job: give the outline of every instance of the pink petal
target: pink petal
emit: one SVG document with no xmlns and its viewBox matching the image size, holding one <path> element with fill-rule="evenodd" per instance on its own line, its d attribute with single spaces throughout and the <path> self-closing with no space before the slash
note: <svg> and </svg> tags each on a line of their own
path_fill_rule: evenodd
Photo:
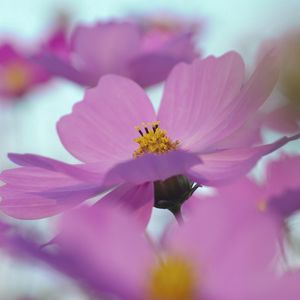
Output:
<svg viewBox="0 0 300 300">
<path fill-rule="evenodd" d="M 288 138 L 287 136 L 280 139 L 273 143 L 265 145 L 249 148 L 238 148 L 219 151 L 201 155 L 201 159 L 203 160 L 203 164 L 193 167 L 189 175 L 191 177 L 198 183 L 206 185 L 213 185 L 213 186 L 227 183 L 238 177 L 247 173 L 257 162 L 261 157 L 270 153 L 276 150 L 289 142 L 299 138 L 300 134 Z"/>
<path fill-rule="evenodd" d="M 16 218 L 25 219 L 34 219 L 48 217 L 60 213 L 77 205 L 89 198 L 99 193 L 98 188 L 94 185 L 83 184 L 82 182 L 72 177 L 60 173 L 38 168 L 31 167 L 24 167 L 5 171 L 1 175 L 1 180 L 5 182 L 6 184 L 0 187 L 0 194 L 2 199 L 0 203 L 0 209 L 5 213 Z M 52 188 L 64 190 L 64 193 L 61 193 L 54 198 L 47 198 L 42 196 L 41 193 Z"/>
<path fill-rule="evenodd" d="M 119 163 L 108 172 L 104 182 L 118 182 L 120 183 L 125 182 L 138 185 L 147 182 L 152 182 L 158 180 L 164 180 L 175 175 L 186 174 L 191 167 L 202 163 L 200 158 L 194 154 L 183 151 L 171 151 L 162 155 L 148 154 L 138 158 Z"/>
<path fill-rule="evenodd" d="M 140 134 L 135 130 L 135 126 L 139 126 L 143 122 L 154 122 L 156 118 L 152 105 L 144 91 L 136 84 L 131 80 L 113 75 L 108 75 L 101 78 L 97 87 L 86 91 L 84 100 L 75 105 L 71 114 L 64 117 L 57 123 L 57 129 L 62 142 L 67 150 L 73 154 L 76 158 L 86 162 L 94 162 L 100 160 L 106 160 L 116 162 L 132 157 L 134 151 L 138 146 L 133 140 Z"/>
<path fill-rule="evenodd" d="M 300 189 L 300 178 L 299 174 L 300 166 L 300 156 L 296 156 L 294 155 L 290 156 L 285 154 L 282 154 L 279 160 L 270 162 L 267 166 L 266 171 L 266 188 L 270 196 L 274 195 L 278 195 L 283 192 L 290 189 Z"/>
<path fill-rule="evenodd" d="M 246 177 L 241 177 L 229 184 L 220 187 L 216 190 L 214 195 L 194 195 L 185 202 L 182 208 L 184 213 L 188 216 L 193 215 L 196 210 L 196 213 L 198 209 L 201 205 L 201 201 L 206 199 L 210 201 L 224 201 L 230 205 L 235 206 L 236 204 L 236 210 L 241 206 L 247 213 L 251 212 L 258 212 L 257 207 L 259 200 L 263 200 L 264 195 L 265 197 L 265 192 L 264 188 L 260 186 L 252 180 Z"/>
<path fill-rule="evenodd" d="M 59 244 L 62 250 L 69 258 L 73 258 L 82 274 L 96 283 L 100 291 L 117 294 L 123 299 L 141 299 L 143 290 L 148 272 L 150 263 L 154 262 L 154 255 L 142 233 L 139 223 L 126 212 L 117 207 L 108 205 L 108 203 L 97 210 L 93 208 L 83 210 L 82 209 L 65 216 L 61 225 L 62 232 L 59 238 Z"/>
<path fill-rule="evenodd" d="M 124 22 L 122 23 L 111 22 L 109 23 L 98 23 L 92 26 L 78 26 L 71 37 L 71 46 L 73 51 L 76 55 L 81 70 L 88 72 L 99 78 L 103 75 L 112 73 L 117 74 L 122 74 L 127 64 L 139 51 L 141 38 L 138 26 L 133 24 Z"/>
<path fill-rule="evenodd" d="M 220 121 L 220 114 L 233 100 L 237 95 L 242 85 L 244 77 L 244 64 L 240 56 L 234 52 L 230 52 L 219 58 L 209 57 L 203 60 L 195 60 L 191 65 L 183 64 L 177 65 L 172 71 L 167 80 L 161 105 L 159 112 L 158 118 L 161 122 L 161 126 L 166 129 L 172 138 L 181 140 L 183 148 L 189 148 L 199 142 L 203 136 L 214 131 Z"/>
<path fill-rule="evenodd" d="M 300 156 L 289 156 L 283 153 L 279 160 L 270 162 L 267 166 L 266 173 L 266 187 L 269 203 L 270 208 L 274 209 L 278 214 L 284 218 L 288 217 L 295 212 L 300 210 L 300 180 L 299 176 L 300 164 Z"/>
<path fill-rule="evenodd" d="M 182 33 L 175 36 L 165 43 L 162 48 L 162 51 L 178 59 L 178 61 L 185 62 L 191 62 L 195 59 L 200 55 L 199 51 L 196 51 L 195 38 L 196 32 L 192 31 L 186 31 Z"/>
<path fill-rule="evenodd" d="M 105 203 L 111 203 L 117 206 L 117 205 L 128 210 L 133 216 L 132 217 L 136 218 L 142 224 L 142 228 L 146 227 L 149 221 L 151 214 L 154 202 L 153 185 L 152 183 L 147 183 L 140 185 L 124 184 L 110 192 L 94 205 L 94 209 L 102 209 L 102 205 L 108 205 Z"/>
<path fill-rule="evenodd" d="M 160 82 L 166 79 L 170 71 L 177 63 L 184 62 L 190 62 L 198 56 L 195 52 L 195 48 L 193 44 L 193 40 L 192 33 L 187 33 L 181 34 L 176 37 L 169 37 L 167 41 L 158 47 L 158 45 L 152 45 L 150 51 L 145 51 L 132 60 L 128 66 L 130 77 L 131 78 L 142 86 L 146 87 Z M 156 44 L 160 41 L 152 41 Z"/>
<path fill-rule="evenodd" d="M 237 98 L 233 102 L 234 106 L 228 112 L 227 121 L 224 125 L 226 134 L 230 133 L 230 134 L 236 130 L 248 120 L 249 120 L 258 109 L 267 99 L 270 95 L 278 79 L 280 66 L 279 58 L 275 50 L 267 53 L 264 57 L 260 62 L 252 75 L 249 79 L 243 86 Z"/>
<path fill-rule="evenodd" d="M 231 134 L 242 126 L 247 120 L 262 104 L 267 98 L 271 92 L 276 82 L 278 76 L 277 67 L 277 61 L 274 57 L 273 53 L 269 53 L 261 63 L 246 84 L 242 85 L 244 77 L 244 65 L 240 56 L 237 53 L 231 52 L 219 58 L 210 57 L 202 61 L 196 60 L 191 66 L 185 65 L 178 65 L 172 72 L 168 79 L 159 116 L 162 126 L 169 131 L 171 136 L 182 141 L 182 147 L 197 151 L 202 151 Z"/>
<path fill-rule="evenodd" d="M 255 114 L 242 126 L 224 139 L 220 141 L 216 144 L 215 143 L 214 148 L 219 149 L 231 148 L 236 147 L 242 147 L 251 146 L 262 143 L 262 138 L 261 134 L 262 122 L 263 122 L 262 118 L 259 114 Z"/>
<path fill-rule="evenodd" d="M 40 65 L 45 69 L 51 74 L 55 76 L 59 76 L 75 82 L 82 85 L 88 86 L 92 86 L 96 85 L 98 79 L 83 71 L 79 71 L 72 66 L 69 62 L 67 62 L 51 53 L 41 53 L 32 58 L 33 62 Z"/>
<path fill-rule="evenodd" d="M 216 299 L 244 299 L 243 294 L 247 295 L 248 290 L 255 290 L 261 279 L 267 277 L 269 274 L 271 264 L 275 256 L 277 248 L 278 228 L 277 223 L 268 215 L 255 213 L 248 211 L 248 206 L 241 201 L 237 203 L 208 199 L 203 199 L 199 204 L 192 217 L 187 220 L 184 225 L 176 228 L 166 237 L 165 243 L 170 250 L 174 252 L 185 256 L 189 258 L 199 273 L 198 275 L 201 279 L 200 291 L 209 298 Z"/>
<path fill-rule="evenodd" d="M 279 300 L 285 299 L 294 300 L 298 300 L 300 293 L 299 282 L 300 278 L 300 274 L 298 270 L 289 272 L 273 280 L 269 280 L 269 283 L 264 282 L 264 285 L 261 285 L 259 290 L 254 293 L 249 295 L 249 297 L 244 300 L 262 300 L 266 299 Z"/>
<path fill-rule="evenodd" d="M 201 160 L 193 154 L 181 151 L 174 151 L 161 155 L 156 155 L 150 154 L 134 159 L 120 163 L 111 168 L 104 177 L 102 173 L 93 172 L 98 168 L 98 164 L 87 164 L 85 168 L 89 167 L 79 178 L 86 182 L 79 185 L 74 185 L 59 187 L 52 187 L 40 191 L 37 195 L 50 199 L 58 199 L 62 198 L 67 199 L 89 197 L 101 193 L 119 185 L 123 184 L 112 193 L 112 195 L 108 194 L 104 199 L 114 199 L 125 193 L 128 197 L 132 197 L 131 201 L 127 200 L 125 207 L 136 211 L 135 213 L 140 220 L 145 224 L 150 216 L 153 200 L 152 182 L 158 180 L 162 180 L 175 175 L 187 173 L 190 168 L 195 165 L 201 163 Z M 143 193 L 143 197 L 138 197 L 139 193 Z M 144 183 L 151 183 L 149 185 Z"/>
<path fill-rule="evenodd" d="M 271 128 L 271 129 L 284 133 L 293 133 L 299 131 L 299 126 L 298 121 L 300 118 L 300 114 L 297 110 L 292 107 L 285 105 L 285 106 L 275 109 L 272 111 L 265 114 L 264 119 L 264 125 Z"/>
<path fill-rule="evenodd" d="M 270 215 L 262 214 L 255 214 L 250 217 L 243 223 L 238 224 L 228 241 L 219 245 L 220 250 L 219 262 L 212 274 L 212 292 L 217 291 L 220 297 L 225 294 L 228 295 L 228 299 L 242 299 L 252 292 L 256 292 L 260 286 L 265 284 L 275 277 L 276 268 L 275 263 L 278 253 L 279 230 L 277 222 Z"/>
<path fill-rule="evenodd" d="M 138 56 L 132 60 L 128 66 L 130 77 L 140 85 L 144 87 L 147 87 L 160 82 L 166 79 L 169 73 L 174 66 L 181 61 L 175 57 L 164 53 L 149 53 Z"/>
<path fill-rule="evenodd" d="M 21 166 L 28 167 L 36 167 L 47 170 L 64 174 L 73 177 L 82 181 L 87 181 L 91 178 L 95 180 L 101 180 L 103 175 L 111 166 L 106 163 L 88 164 L 74 165 L 62 162 L 57 160 L 42 156 L 33 154 L 21 154 L 10 153 L 8 156 L 10 160 L 17 164 Z M 100 170 L 100 164 L 102 173 L 96 171 Z"/>
<path fill-rule="evenodd" d="M 280 195 L 274 196 L 268 199 L 269 200 L 268 207 L 277 213 L 282 219 L 286 219 L 286 218 L 291 216 L 294 212 L 299 212 L 300 208 L 300 187 L 296 188 L 298 189 L 287 189 L 284 193 L 283 191 Z"/>
</svg>

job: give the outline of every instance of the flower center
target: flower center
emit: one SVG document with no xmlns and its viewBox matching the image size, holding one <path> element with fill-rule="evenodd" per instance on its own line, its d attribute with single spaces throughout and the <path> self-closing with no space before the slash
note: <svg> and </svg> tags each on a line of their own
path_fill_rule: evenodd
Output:
<svg viewBox="0 0 300 300">
<path fill-rule="evenodd" d="M 150 277 L 149 295 L 149 299 L 154 300 L 191 300 L 195 299 L 196 278 L 193 266 L 190 262 L 180 257 L 176 256 L 168 256 L 165 260 L 156 265 L 152 271 Z"/>
<path fill-rule="evenodd" d="M 28 75 L 26 71 L 22 65 L 16 64 L 10 64 L 12 65 L 8 66 L 5 72 L 5 81 L 7 89 L 11 91 L 18 92 L 22 92 L 25 88 L 27 85 L 29 81 Z"/>
<path fill-rule="evenodd" d="M 138 149 L 133 152 L 133 157 L 141 156 L 147 153 L 162 154 L 169 151 L 177 149 L 180 141 L 176 140 L 174 143 L 167 135 L 167 132 L 159 127 L 159 121 L 147 124 L 142 123 L 142 127 L 136 126 L 135 128 L 141 136 L 133 140 L 140 145 L 139 146 Z M 144 129 L 143 132 L 142 128 Z"/>
</svg>

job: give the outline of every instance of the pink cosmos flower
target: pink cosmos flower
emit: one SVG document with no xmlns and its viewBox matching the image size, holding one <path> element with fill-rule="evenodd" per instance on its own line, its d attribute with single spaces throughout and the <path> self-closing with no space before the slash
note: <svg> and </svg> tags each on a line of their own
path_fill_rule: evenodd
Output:
<svg viewBox="0 0 300 300">
<path fill-rule="evenodd" d="M 273 214 L 282 221 L 287 217 L 300 210 L 300 179 L 299 175 L 300 165 L 300 156 L 291 156 L 284 154 L 282 154 L 279 160 L 270 162 L 267 166 L 264 182 L 260 184 L 256 183 L 255 180 L 245 177 L 239 179 L 228 185 L 222 187 L 218 187 L 216 196 L 207 196 L 195 197 L 189 201 L 184 205 L 184 210 L 188 213 L 193 211 L 203 197 L 209 197 L 210 200 L 217 199 L 218 201 L 243 202 L 245 206 L 249 207 L 249 211 L 254 210 L 258 212 L 268 212 Z"/>
<path fill-rule="evenodd" d="M 161 104 L 157 115 L 144 91 L 135 82 L 112 74 L 101 78 L 97 87 L 87 90 L 84 100 L 75 105 L 71 114 L 64 117 L 57 124 L 58 133 L 63 144 L 67 150 L 83 163 L 72 165 L 41 156 L 29 154 L 22 155 L 10 154 L 10 159 L 22 167 L 2 172 L 1 179 L 6 184 L 0 188 L 2 200 L 0 204 L 2 211 L 11 216 L 27 219 L 41 218 L 53 215 L 75 206 L 86 200 L 112 188 L 118 187 L 100 200 L 116 202 L 132 210 L 144 223 L 148 222 L 153 205 L 177 212 L 182 204 L 199 185 L 218 185 L 229 181 L 248 172 L 260 158 L 299 136 L 285 137 L 271 144 L 252 147 L 236 147 L 234 139 L 230 139 L 267 98 L 277 80 L 277 69 L 273 54 L 269 53 L 248 80 L 244 80 L 244 62 L 236 52 L 230 52 L 218 58 L 212 57 L 202 60 L 198 59 L 191 64 L 181 63 L 173 69 L 167 80 Z"/>
<path fill-rule="evenodd" d="M 24 52 L 19 51 L 14 48 L 11 44 L 7 43 L 0 46 L 0 97 L 12 99 L 18 99 L 34 87 L 48 80 L 49 76 L 46 71 L 36 64 L 31 61 L 29 55 Z"/>
<path fill-rule="evenodd" d="M 100 22 L 91 26 L 82 25 L 77 27 L 72 34 L 70 45 L 68 45 L 69 52 L 68 59 L 60 57 L 50 51 L 39 55 L 36 60 L 52 73 L 56 75 L 64 77 L 77 83 L 88 86 L 95 86 L 101 76 L 112 73 L 128 77 L 134 80 L 142 86 L 146 87 L 160 82 L 165 79 L 173 66 L 181 61 L 190 62 L 197 56 L 193 40 L 195 34 L 195 30 L 178 30 L 171 35 L 162 39 L 158 33 L 154 39 L 151 33 L 140 25 L 132 22 Z"/>
<path fill-rule="evenodd" d="M 124 299 L 133 300 L 137 299 L 166 300 L 222 300 L 226 299 L 235 300 L 282 300 L 288 295 L 288 300 L 299 299 L 299 271 L 279 275 L 275 270 L 278 256 L 278 230 L 276 222 L 266 214 L 254 214 L 245 210 L 242 202 L 232 205 L 222 202 L 204 200 L 194 216 L 181 225 L 169 229 L 161 243 L 154 245 L 143 234 L 139 223 L 127 212 L 103 203 L 99 211 L 90 208 L 75 210 L 70 214 L 64 215 L 61 223 L 55 251 L 50 251 L 46 248 L 40 249 L 34 248 L 29 242 L 25 243 L 16 239 L 3 242 L 4 247 L 14 250 L 20 255 L 28 254 L 48 263 L 64 273 L 76 279 L 86 288 L 93 291 L 102 299 Z"/>
</svg>

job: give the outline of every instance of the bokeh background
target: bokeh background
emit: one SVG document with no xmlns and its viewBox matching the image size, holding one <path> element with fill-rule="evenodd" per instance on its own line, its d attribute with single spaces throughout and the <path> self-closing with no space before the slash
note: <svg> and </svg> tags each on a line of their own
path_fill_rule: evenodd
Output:
<svg viewBox="0 0 300 300">
<path fill-rule="evenodd" d="M 218 55 L 230 50 L 234 49 L 240 52 L 249 66 L 255 61 L 256 52 L 261 42 L 267 38 L 275 38 L 292 28 L 300 28 L 300 0 L 294 0 L 225 0 L 153 0 L 149 1 L 135 0 L 113 0 L 109 1 L 95 0 L 15 0 L 8 1 L 0 0 L 0 42 L 9 39 L 31 46 L 42 40 L 53 25 L 59 15 L 63 14 L 68 16 L 70 23 L 70 28 L 79 23 L 92 23 L 98 20 L 115 19 L 131 16 L 138 16 L 160 11 L 172 14 L 181 15 L 186 18 L 203 20 L 204 30 L 198 43 L 205 56 L 212 53 Z M 71 157 L 61 145 L 57 136 L 55 126 L 57 120 L 63 115 L 70 112 L 72 105 L 83 98 L 83 88 L 62 79 L 54 79 L 49 83 L 36 89 L 26 96 L 24 100 L 14 106 L 0 100 L 0 170 L 13 166 L 6 157 L 7 152 L 26 153 L 30 152 L 65 160 L 72 162 Z M 0 299 L 6 300 L 15 299 L 85 299 L 73 285 L 59 275 L 43 267 L 23 264 L 14 261 L 1 254 L 0 259 Z M 49 221 L 18 221 L 22 226 L 34 231 L 42 232 L 46 240 L 53 235 L 53 218 Z M 152 233 L 157 235 L 160 224 L 169 222 L 171 217 L 168 213 L 155 210 L 153 219 L 149 228 Z M 157 105 L 161 94 L 161 85 L 148 90 Z M 285 147 L 285 151 L 300 153 L 300 142 L 295 142 Z M 254 171 L 255 176 L 262 178 L 265 160 L 262 160 Z M 280 136 L 278 133 L 268 131 L 265 135 L 266 141 L 271 141 Z M 266 159 L 271 159 L 279 153 L 275 153 Z"/>
</svg>

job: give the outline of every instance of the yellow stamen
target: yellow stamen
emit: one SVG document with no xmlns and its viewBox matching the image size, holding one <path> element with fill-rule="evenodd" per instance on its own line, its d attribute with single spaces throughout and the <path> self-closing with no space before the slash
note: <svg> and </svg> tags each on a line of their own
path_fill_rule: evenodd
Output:
<svg viewBox="0 0 300 300">
<path fill-rule="evenodd" d="M 186 260 L 181 257 L 175 256 L 169 256 L 164 260 L 159 262 L 152 271 L 150 275 L 149 296 L 149 300 L 191 300 L 195 299 L 196 278 L 193 266 L 190 262 Z"/>
<path fill-rule="evenodd" d="M 21 92 L 25 89 L 29 82 L 28 72 L 26 72 L 26 70 L 22 65 L 15 63 L 14 63 L 6 67 L 4 81 L 7 89 L 11 91 L 17 92 Z"/>
<path fill-rule="evenodd" d="M 167 135 L 167 132 L 159 127 L 159 121 L 154 122 L 146 124 L 147 123 L 142 123 L 142 127 L 136 126 L 135 128 L 141 136 L 133 140 L 139 144 L 139 149 L 135 150 L 133 155 L 135 158 L 143 155 L 147 153 L 162 154 L 169 151 L 177 149 L 180 141 L 176 140 L 174 143 Z M 140 129 L 143 128 L 144 132 Z"/>
</svg>

